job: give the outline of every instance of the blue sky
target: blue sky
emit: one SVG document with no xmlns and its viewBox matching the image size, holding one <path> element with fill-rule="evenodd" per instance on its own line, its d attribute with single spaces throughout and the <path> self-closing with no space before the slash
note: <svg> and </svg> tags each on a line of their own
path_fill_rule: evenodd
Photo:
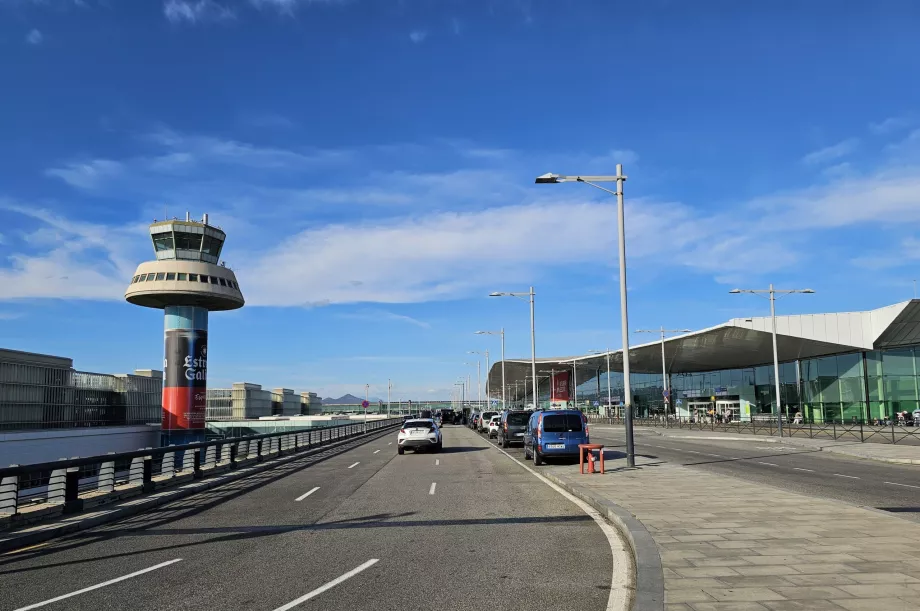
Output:
<svg viewBox="0 0 920 611">
<path fill-rule="evenodd" d="M 155 218 L 207 214 L 229 234 L 223 256 L 237 274 L 248 306 L 210 318 L 211 387 L 243 380 L 336 396 L 364 391 L 385 397 L 387 377 L 394 380 L 394 397 L 447 397 L 456 378 L 470 372 L 468 350 L 499 351 L 498 339 L 473 335 L 474 330 L 506 327 L 508 357 L 529 355 L 528 312 L 522 301 L 486 298 L 489 291 L 537 289 L 537 353 L 546 357 L 620 345 L 613 200 L 583 185 L 532 185 L 541 173 L 613 173 L 616 162 L 625 165 L 631 327 L 706 327 L 734 317 L 765 314 L 765 301 L 726 293 L 733 285 L 811 287 L 818 293 L 780 301 L 781 313 L 862 310 L 911 298 L 920 259 L 920 37 L 920 6 L 913 2 L 776 2 L 376 0 L 0 0 L 0 347 L 72 356 L 80 370 L 120 372 L 159 366 L 162 356 L 162 313 L 125 304 L 122 294 L 137 264 L 153 257 L 145 227 Z"/>
</svg>

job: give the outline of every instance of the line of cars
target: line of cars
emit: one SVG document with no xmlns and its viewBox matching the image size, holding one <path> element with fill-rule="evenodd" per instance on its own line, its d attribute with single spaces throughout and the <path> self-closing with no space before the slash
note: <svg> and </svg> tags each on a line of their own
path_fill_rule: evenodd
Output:
<svg viewBox="0 0 920 611">
<path fill-rule="evenodd" d="M 533 459 L 535 465 L 542 465 L 547 457 L 554 458 L 577 458 L 579 454 L 579 445 L 589 443 L 589 429 L 586 417 L 580 410 L 565 409 L 539 410 L 515 410 L 472 412 L 469 421 L 469 427 L 481 433 L 488 435 L 489 439 L 495 438 L 501 447 L 507 448 L 512 444 L 522 443 L 525 459 Z"/>
<path fill-rule="evenodd" d="M 416 451 L 429 449 L 435 452 L 440 452 L 443 447 L 443 438 L 441 428 L 444 424 L 452 424 L 457 421 L 458 417 L 462 419 L 462 414 L 457 414 L 452 410 L 444 409 L 440 410 L 421 410 L 417 416 L 411 415 L 406 416 L 397 437 L 397 453 L 402 456 L 407 448 Z"/>
</svg>

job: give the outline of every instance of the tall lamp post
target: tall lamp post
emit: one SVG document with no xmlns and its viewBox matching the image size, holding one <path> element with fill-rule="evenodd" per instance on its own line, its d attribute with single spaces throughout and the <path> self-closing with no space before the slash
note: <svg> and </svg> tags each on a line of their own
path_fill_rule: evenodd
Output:
<svg viewBox="0 0 920 611">
<path fill-rule="evenodd" d="M 608 348 L 606 351 L 598 350 L 590 350 L 588 354 L 605 354 L 606 358 L 607 376 L 607 405 L 605 411 L 606 416 L 609 417 L 609 411 L 612 404 L 611 376 L 610 357 L 610 351 Z"/>
<path fill-rule="evenodd" d="M 490 403 L 489 398 L 488 374 L 489 370 L 489 351 L 487 350 L 483 352 L 477 351 L 468 351 L 468 354 L 476 354 L 485 357 L 486 363 L 486 369 L 487 373 L 486 378 L 486 395 L 487 403 Z M 480 386 L 480 395 L 479 399 L 481 403 L 481 380 L 482 382 L 481 374 L 479 369 L 479 365 L 480 361 L 477 361 L 477 372 L 478 382 Z"/>
<path fill-rule="evenodd" d="M 670 397 L 665 350 L 665 334 L 674 333 L 687 333 L 692 331 L 689 329 L 665 329 L 663 326 L 659 329 L 644 329 L 633 331 L 636 333 L 660 333 L 662 365 L 663 387 L 663 396 L 668 402 L 673 404 L 673 397 Z"/>
<path fill-rule="evenodd" d="M 775 289 L 771 282 L 768 289 L 733 289 L 728 293 L 735 294 L 746 293 L 762 295 L 769 294 L 772 330 L 772 343 L 774 363 L 774 369 L 776 400 L 776 407 L 778 422 L 778 433 L 781 438 L 783 435 L 783 417 L 781 405 L 781 392 L 778 355 L 776 327 L 775 304 L 776 294 L 791 294 L 795 293 L 812 294 L 816 292 L 811 289 L 799 289 L 785 290 Z"/>
<path fill-rule="evenodd" d="M 616 176 L 566 176 L 548 173 L 536 178 L 535 183 L 540 184 L 553 184 L 567 182 L 580 182 L 617 196 L 619 245 L 621 328 L 623 347 L 624 399 L 626 411 L 626 422 L 627 467 L 635 467 L 635 461 L 633 427 L 632 400 L 630 382 L 627 299 L 626 262 L 625 217 L 623 194 L 623 184 L 627 177 L 623 174 L 622 165 L 616 164 Z M 600 182 L 616 182 L 616 192 L 595 183 Z"/>
<path fill-rule="evenodd" d="M 477 359 L 476 363 L 464 362 L 464 365 L 471 366 L 471 367 L 475 365 L 477 368 L 477 378 L 478 384 L 477 403 L 481 404 L 481 361 Z M 469 383 L 469 374 L 468 375 L 468 385 Z M 471 393 L 471 387 L 470 389 L 470 395 Z"/>
<path fill-rule="evenodd" d="M 502 410 L 507 409 L 506 400 L 505 362 L 505 337 L 504 328 L 502 328 L 498 331 L 476 331 L 475 334 L 480 335 L 501 335 L 501 348 L 502 370 Z M 487 365 L 487 381 L 489 377 L 489 368 Z"/>
<path fill-rule="evenodd" d="M 517 292 L 493 292 L 488 295 L 491 297 L 499 297 L 508 296 L 526 300 L 525 298 L 529 298 L 530 310 L 531 333 L 532 363 L 533 389 L 533 401 L 534 409 L 538 409 L 538 385 L 535 360 L 535 329 L 534 306 L 534 299 L 535 295 L 534 288 L 530 287 L 529 293 Z M 525 390 L 525 400 L 526 398 L 526 388 Z"/>
<path fill-rule="evenodd" d="M 391 394 L 392 384 L 390 379 L 388 379 L 387 400 L 387 417 L 389 418 L 390 416 L 391 402 Z"/>
<path fill-rule="evenodd" d="M 364 432 L 366 435 L 367 429 L 367 412 L 368 408 L 366 407 L 363 409 L 364 413 Z M 365 403 L 369 402 L 368 401 L 369 393 L 369 384 L 365 384 Z"/>
</svg>

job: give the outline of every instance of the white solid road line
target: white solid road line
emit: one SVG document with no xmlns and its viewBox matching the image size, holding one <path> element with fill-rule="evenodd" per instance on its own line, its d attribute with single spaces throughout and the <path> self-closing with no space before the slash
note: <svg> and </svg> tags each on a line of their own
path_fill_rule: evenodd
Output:
<svg viewBox="0 0 920 611">
<path fill-rule="evenodd" d="M 773 463 L 763 462 L 758 461 L 758 465 L 759 464 L 776 467 L 779 465 Z"/>
<path fill-rule="evenodd" d="M 25 611 L 45 606 L 62 600 L 117 583 L 173 564 L 181 561 L 183 559 L 173 559 L 144 569 L 95 585 L 70 593 L 17 609 L 14 611 Z"/>
<path fill-rule="evenodd" d="M 315 597 L 358 574 L 377 563 L 380 559 L 372 559 L 318 588 L 274 610 L 275 611 L 287 611 L 308 600 Z"/>
<path fill-rule="evenodd" d="M 606 611 L 628 611 L 628 577 L 632 560 L 628 553 L 623 541 L 612 525 L 592 507 L 534 470 L 499 447 L 494 448 L 500 452 L 577 506 L 597 523 L 606 537 L 611 551 L 612 559 L 612 572 L 610 589 L 606 607 Z"/>
<path fill-rule="evenodd" d="M 809 472 L 813 472 L 813 470 L 812 469 L 800 468 L 794 468 L 792 469 L 802 471 Z"/>
<path fill-rule="evenodd" d="M 835 474 L 837 473 L 833 474 L 836 476 L 853 479 L 860 479 L 860 478 L 856 476 L 852 476 L 841 474 Z"/>
<path fill-rule="evenodd" d="M 429 490 L 429 495 L 433 495 L 435 494 L 436 484 L 437 483 L 432 483 Z"/>
<path fill-rule="evenodd" d="M 380 452 L 379 448 L 378 450 L 376 450 L 372 453 L 375 454 Z"/>
<path fill-rule="evenodd" d="M 438 466 L 440 463 L 439 459 L 436 459 L 435 465 Z"/>
<path fill-rule="evenodd" d="M 696 451 L 687 450 L 688 453 L 700 454 L 700 452 Z"/>
<path fill-rule="evenodd" d="M 920 486 L 905 484 L 893 482 L 883 482 L 886 484 L 905 487 L 920 489 Z"/>
<path fill-rule="evenodd" d="M 704 454 L 704 455 L 712 457 L 721 457 L 721 455 L 715 454 L 702 453 Z"/>
<path fill-rule="evenodd" d="M 321 488 L 319 487 L 314 487 L 314 488 L 305 493 L 299 497 L 295 499 L 296 503 L 311 495 L 315 492 Z"/>
</svg>

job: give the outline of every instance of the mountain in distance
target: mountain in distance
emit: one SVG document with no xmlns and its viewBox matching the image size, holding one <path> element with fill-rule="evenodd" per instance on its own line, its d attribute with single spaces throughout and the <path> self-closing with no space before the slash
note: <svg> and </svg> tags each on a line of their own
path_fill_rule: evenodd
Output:
<svg viewBox="0 0 920 611">
<path fill-rule="evenodd" d="M 322 405 L 360 405 L 364 399 L 350 394 L 347 394 L 336 399 L 330 398 L 322 398 Z M 367 400 L 371 403 L 379 403 L 379 398 L 371 397 Z"/>
</svg>

